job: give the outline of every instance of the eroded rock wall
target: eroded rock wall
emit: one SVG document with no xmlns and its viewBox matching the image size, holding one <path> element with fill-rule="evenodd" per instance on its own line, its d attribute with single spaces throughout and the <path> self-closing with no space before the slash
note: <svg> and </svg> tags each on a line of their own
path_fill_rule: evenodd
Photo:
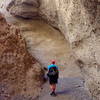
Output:
<svg viewBox="0 0 100 100">
<path fill-rule="evenodd" d="M 53 5 L 51 0 L 41 0 L 40 14 L 41 14 L 43 18 L 47 19 L 52 25 L 54 25 L 60 29 L 65 36 L 67 40 L 68 40 L 70 44 L 72 49 L 73 55 L 75 58 L 77 63 L 80 67 L 86 80 L 86 85 L 90 91 L 92 95 L 96 100 L 100 100 L 100 79 L 100 16 L 100 1 L 94 0 L 55 0 L 53 1 Z"/>
<path fill-rule="evenodd" d="M 19 29 L 18 29 L 15 27 L 8 24 L 7 23 L 3 16 L 0 13 L 0 100 L 15 100 L 19 99 L 24 100 L 32 100 L 29 98 L 34 98 L 34 96 L 37 96 L 40 90 L 41 86 L 43 82 L 43 73 L 44 73 L 40 65 L 27 51 L 26 44 L 23 38 L 21 37 Z"/>
<path fill-rule="evenodd" d="M 38 9 L 40 5 L 38 0 L 12 0 L 9 4 L 7 8 L 8 11 L 14 16 L 25 18 L 34 18 L 38 17 Z"/>
<path fill-rule="evenodd" d="M 100 37 L 100 0 L 39 0 L 40 7 L 38 8 L 38 12 L 39 16 L 46 20 L 49 23 L 53 26 L 58 28 L 63 33 L 65 37 L 69 42 L 72 49 L 73 55 L 75 58 L 78 65 L 81 69 L 83 73 L 86 80 L 86 85 L 89 89 L 93 97 L 97 99 L 98 100 L 100 99 L 100 77 Z M 18 1 L 16 0 L 13 2 Z M 21 7 L 23 8 L 22 5 Z"/>
<path fill-rule="evenodd" d="M 92 26 L 94 19 L 95 19 L 97 6 L 96 5 L 96 1 L 90 0 L 61 0 L 57 1 L 57 0 L 52 1 L 48 0 L 40 0 L 41 2 L 40 10 L 39 10 L 42 17 L 46 19 L 51 22 L 52 22 L 52 24 L 57 26 L 63 33 L 70 42 L 70 43 L 80 40 L 85 37 L 88 37 L 90 35 L 90 31 L 93 29 Z"/>
</svg>

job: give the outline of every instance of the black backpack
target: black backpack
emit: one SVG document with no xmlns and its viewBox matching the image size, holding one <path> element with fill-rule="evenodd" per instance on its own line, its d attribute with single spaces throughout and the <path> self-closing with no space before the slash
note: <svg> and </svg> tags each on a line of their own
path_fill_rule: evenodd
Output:
<svg viewBox="0 0 100 100">
<path fill-rule="evenodd" d="M 49 70 L 47 75 L 50 77 L 51 76 L 59 75 L 58 74 L 58 69 L 55 67 L 51 67 Z"/>
</svg>

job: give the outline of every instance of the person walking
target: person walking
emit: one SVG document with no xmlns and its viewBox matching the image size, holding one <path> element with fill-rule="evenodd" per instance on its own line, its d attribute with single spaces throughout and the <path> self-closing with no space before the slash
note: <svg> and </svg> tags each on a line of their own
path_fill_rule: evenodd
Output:
<svg viewBox="0 0 100 100">
<path fill-rule="evenodd" d="M 52 60 L 50 65 L 48 67 L 48 71 L 47 75 L 49 79 L 49 83 L 50 85 L 51 91 L 50 95 L 52 96 L 56 96 L 55 89 L 56 91 L 56 84 L 58 83 L 59 73 L 58 66 L 54 63 L 56 63 L 55 60 Z"/>
</svg>

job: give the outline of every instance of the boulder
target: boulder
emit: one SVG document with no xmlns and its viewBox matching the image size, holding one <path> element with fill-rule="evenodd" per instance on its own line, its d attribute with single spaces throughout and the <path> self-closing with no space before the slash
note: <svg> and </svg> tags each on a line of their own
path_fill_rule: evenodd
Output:
<svg viewBox="0 0 100 100">
<path fill-rule="evenodd" d="M 34 18 L 38 17 L 38 9 L 40 5 L 39 4 L 38 0 L 12 0 L 7 7 L 7 10 L 14 16 L 16 16 L 24 18 L 28 18 L 28 19 L 32 18 L 36 17 Z"/>
</svg>

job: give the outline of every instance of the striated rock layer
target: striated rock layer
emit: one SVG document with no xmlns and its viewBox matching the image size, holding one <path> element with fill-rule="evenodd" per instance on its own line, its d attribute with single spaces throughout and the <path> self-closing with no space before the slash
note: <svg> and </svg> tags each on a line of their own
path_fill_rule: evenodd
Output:
<svg viewBox="0 0 100 100">
<path fill-rule="evenodd" d="M 39 93 L 41 85 L 43 82 L 43 71 L 39 63 L 27 52 L 26 47 L 25 41 L 23 39 L 20 34 L 19 30 L 13 26 L 7 24 L 6 20 L 5 20 L 1 14 L 0 15 L 0 100 L 18 100 L 16 99 L 25 100 L 32 100 L 29 98 L 34 98 L 34 94 L 36 97 Z"/>
</svg>

